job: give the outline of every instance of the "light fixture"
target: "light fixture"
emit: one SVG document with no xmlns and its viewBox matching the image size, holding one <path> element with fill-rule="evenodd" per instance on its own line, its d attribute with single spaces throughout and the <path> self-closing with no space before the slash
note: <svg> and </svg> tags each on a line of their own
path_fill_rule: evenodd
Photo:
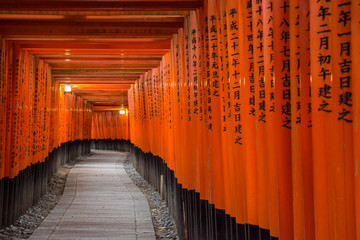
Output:
<svg viewBox="0 0 360 240">
<path fill-rule="evenodd" d="M 67 62 L 72 60 L 69 59 L 65 59 L 66 62 L 67 60 Z"/>
<path fill-rule="evenodd" d="M 70 85 L 65 85 L 64 88 L 64 92 L 71 92 L 72 90 L 72 86 Z"/>
<path fill-rule="evenodd" d="M 120 112 L 121 115 L 123 115 L 127 112 L 123 109 L 121 109 Z"/>
</svg>

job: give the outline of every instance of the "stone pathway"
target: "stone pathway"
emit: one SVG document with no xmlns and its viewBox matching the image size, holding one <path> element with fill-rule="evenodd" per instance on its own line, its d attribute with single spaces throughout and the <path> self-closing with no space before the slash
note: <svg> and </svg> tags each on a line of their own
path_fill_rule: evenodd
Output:
<svg viewBox="0 0 360 240">
<path fill-rule="evenodd" d="M 117 239 L 136 240 L 155 239 L 155 235 L 148 203 L 142 192 L 136 187 L 126 173 L 123 167 L 127 154 L 113 151 L 109 151 L 93 150 L 94 155 L 75 165 L 70 171 L 67 180 L 63 196 L 57 205 L 36 230 L 30 238 L 34 240 L 47 239 Z"/>
</svg>

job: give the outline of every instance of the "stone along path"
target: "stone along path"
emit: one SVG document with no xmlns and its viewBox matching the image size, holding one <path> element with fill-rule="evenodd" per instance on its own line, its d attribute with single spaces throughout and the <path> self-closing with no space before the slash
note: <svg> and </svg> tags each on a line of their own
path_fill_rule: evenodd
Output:
<svg viewBox="0 0 360 240">
<path fill-rule="evenodd" d="M 36 230 L 30 238 L 34 240 L 47 239 L 117 239 L 136 240 L 155 239 L 155 235 L 148 203 L 142 192 L 136 187 L 126 173 L 123 167 L 127 154 L 113 151 L 107 151 L 93 150 L 94 155 L 75 165 L 70 171 L 67 180 L 63 196 L 57 205 Z"/>
</svg>

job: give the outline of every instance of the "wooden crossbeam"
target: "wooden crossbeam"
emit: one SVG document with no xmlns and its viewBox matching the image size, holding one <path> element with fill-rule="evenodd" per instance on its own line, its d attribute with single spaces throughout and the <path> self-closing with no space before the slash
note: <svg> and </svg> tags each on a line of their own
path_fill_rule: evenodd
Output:
<svg viewBox="0 0 360 240">
<path fill-rule="evenodd" d="M 61 1 L 57 0 L 49 1 L 43 0 L 31 1 L 17 0 L 16 2 L 9 0 L 3 0 L 0 6 L 0 10 L 87 10 L 85 11 L 94 10 L 105 10 L 109 11 L 112 10 L 116 11 L 123 10 L 121 11 L 134 10 L 193 10 L 202 6 L 203 2 L 198 0 L 183 0 L 179 1 L 175 0 L 165 0 L 163 1 L 159 0 L 155 1 L 147 0 L 136 1 L 138 0 L 126 1 L 107 1 L 93 0 L 83 1 L 77 0 Z"/>
</svg>

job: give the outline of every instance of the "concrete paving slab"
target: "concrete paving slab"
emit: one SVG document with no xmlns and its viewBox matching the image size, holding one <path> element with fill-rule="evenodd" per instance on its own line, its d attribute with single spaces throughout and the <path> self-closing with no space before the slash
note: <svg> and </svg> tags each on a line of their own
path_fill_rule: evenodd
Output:
<svg viewBox="0 0 360 240">
<path fill-rule="evenodd" d="M 93 150 L 94 155 L 80 162 L 70 170 L 66 184 L 63 196 L 55 208 L 35 231 L 30 238 L 34 240 L 49 239 L 55 240 L 60 239 L 124 239 L 128 240 L 135 239 L 155 239 L 155 235 L 148 203 L 145 197 L 142 193 L 132 182 L 126 173 L 123 164 L 127 154 L 113 151 L 109 151 Z"/>
</svg>

